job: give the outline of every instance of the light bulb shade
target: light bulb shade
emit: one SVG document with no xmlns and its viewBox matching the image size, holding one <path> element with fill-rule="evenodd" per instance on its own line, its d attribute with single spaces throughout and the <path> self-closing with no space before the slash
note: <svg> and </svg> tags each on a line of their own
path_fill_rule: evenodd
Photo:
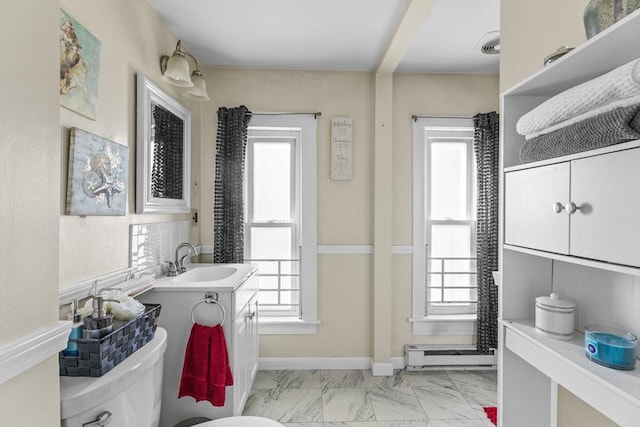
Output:
<svg viewBox="0 0 640 427">
<path fill-rule="evenodd" d="M 185 91 L 184 94 L 185 98 L 195 101 L 209 101 L 210 99 L 207 93 L 206 86 L 206 82 L 204 78 L 199 70 L 195 70 L 191 76 L 191 81 L 193 82 L 193 86 Z"/>
<path fill-rule="evenodd" d="M 184 87 L 192 87 L 193 83 L 190 78 L 189 71 L 189 65 L 185 57 L 181 53 L 175 52 L 166 63 L 166 69 L 163 74 L 163 80 L 175 86 Z"/>
</svg>

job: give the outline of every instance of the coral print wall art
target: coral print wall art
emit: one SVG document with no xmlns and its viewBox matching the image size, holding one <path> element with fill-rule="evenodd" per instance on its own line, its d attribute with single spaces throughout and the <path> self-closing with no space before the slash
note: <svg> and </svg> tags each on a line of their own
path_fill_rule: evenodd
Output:
<svg viewBox="0 0 640 427">
<path fill-rule="evenodd" d="M 76 128 L 70 128 L 70 147 L 66 210 L 67 215 L 125 215 L 127 202 L 126 186 L 128 185 L 128 147 Z"/>
<path fill-rule="evenodd" d="M 101 42 L 76 21 L 60 9 L 60 102 L 62 106 L 89 118 L 95 120 L 97 115 L 98 82 L 100 63 Z"/>
</svg>

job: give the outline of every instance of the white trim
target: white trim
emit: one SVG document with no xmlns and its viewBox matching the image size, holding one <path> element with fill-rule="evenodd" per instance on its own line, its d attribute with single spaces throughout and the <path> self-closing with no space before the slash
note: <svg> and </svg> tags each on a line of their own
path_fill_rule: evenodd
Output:
<svg viewBox="0 0 640 427">
<path fill-rule="evenodd" d="M 138 278 L 130 278 L 134 268 L 126 268 L 78 282 L 59 290 L 59 307 L 68 304 L 75 300 L 90 297 L 94 292 L 99 293 L 104 289 L 118 289 L 128 294 L 134 294 L 148 287 L 154 279 L 154 274 L 137 274 Z"/>
<path fill-rule="evenodd" d="M 392 376 L 394 368 L 392 363 L 377 363 L 372 360 L 371 365 L 371 371 L 373 376 Z"/>
<path fill-rule="evenodd" d="M 413 181 L 413 245 L 412 268 L 412 309 L 411 313 L 413 318 L 423 318 L 426 311 L 426 291 L 425 287 L 426 273 L 425 263 L 426 257 L 425 215 L 426 209 L 425 190 L 426 186 L 425 165 L 426 145 L 424 141 L 424 123 L 418 119 L 412 123 L 412 159 Z M 418 323 L 413 323 L 413 335 L 423 334 L 416 330 Z"/>
<path fill-rule="evenodd" d="M 283 334 L 290 335 L 317 334 L 317 326 L 322 323 L 318 320 L 314 321 L 307 321 L 296 318 L 279 317 L 269 317 L 263 316 L 259 318 L 258 330 L 259 335 L 278 335 Z"/>
<path fill-rule="evenodd" d="M 68 321 L 57 321 L 57 322 L 32 334 L 22 337 L 17 340 L 7 344 L 0 346 L 0 385 L 28 370 L 65 349 L 67 345 L 68 339 L 72 326 L 72 322 Z"/>
<path fill-rule="evenodd" d="M 330 369 L 370 369 L 372 365 L 372 359 L 369 357 L 293 357 L 289 358 L 259 358 L 258 365 L 258 370 L 307 370 Z"/>
<path fill-rule="evenodd" d="M 317 254 L 337 254 L 360 255 L 370 255 L 374 254 L 373 245 L 341 245 L 317 245 Z M 394 245 L 392 248 L 392 254 L 397 255 L 409 255 L 413 253 L 413 246 L 409 245 Z M 213 245 L 204 245 L 204 244 L 197 247 L 199 251 L 199 254 L 213 254 Z"/>
<path fill-rule="evenodd" d="M 301 306 L 302 320 L 306 322 L 317 322 L 317 169 L 317 121 L 315 116 L 285 115 L 272 115 L 265 114 L 251 116 L 249 127 L 261 127 L 290 129 L 294 128 L 300 130 L 301 139 L 300 148 L 300 156 L 301 186 L 299 195 L 301 208 L 300 216 L 301 228 L 300 238 L 301 252 L 301 265 L 300 276 L 303 281 Z"/>
<path fill-rule="evenodd" d="M 299 371 L 319 369 L 371 369 L 371 357 L 262 357 L 258 359 L 258 369 L 262 371 L 273 370 L 286 370 Z"/>
<path fill-rule="evenodd" d="M 195 247 L 197 249 L 199 254 L 213 254 L 214 252 L 214 245 L 212 244 L 203 244 Z"/>
<path fill-rule="evenodd" d="M 373 254 L 374 252 L 373 245 L 318 245 L 318 254 Z"/>
<path fill-rule="evenodd" d="M 434 322 L 425 318 L 427 300 L 426 289 L 426 264 L 428 232 L 425 222 L 428 210 L 426 192 L 428 184 L 427 163 L 427 148 L 426 137 L 427 127 L 440 131 L 445 131 L 455 128 L 473 129 L 473 120 L 468 118 L 423 117 L 412 122 L 412 129 L 413 205 L 413 217 L 412 221 L 413 231 L 412 262 L 412 311 L 411 309 L 413 335 L 453 335 L 458 336 L 475 334 L 475 319 L 471 321 L 459 320 L 448 322 L 441 320 Z"/>
<path fill-rule="evenodd" d="M 550 379 L 550 414 L 549 427 L 557 427 L 558 403 L 558 383 L 552 379 Z"/>
<path fill-rule="evenodd" d="M 397 255 L 411 255 L 413 252 L 413 246 L 407 245 L 399 245 L 395 246 L 392 246 L 392 254 Z"/>
<path fill-rule="evenodd" d="M 374 255 L 374 249 L 373 245 L 318 245 L 318 254 L 341 254 Z M 412 254 L 413 250 L 413 246 L 407 245 L 394 245 L 392 248 L 392 254 L 397 255 Z"/>
<path fill-rule="evenodd" d="M 406 360 L 404 356 L 398 356 L 394 357 L 391 357 L 391 363 L 394 369 L 405 369 L 406 365 Z"/>
<path fill-rule="evenodd" d="M 366 370 L 373 369 L 375 365 L 389 365 L 391 368 L 391 374 L 383 374 L 386 375 L 392 375 L 394 370 L 405 369 L 405 359 L 402 355 L 390 358 L 390 363 L 380 364 L 374 364 L 372 357 L 302 357 L 280 358 L 259 358 L 259 370 L 306 370 L 329 369 L 359 369 Z"/>
</svg>

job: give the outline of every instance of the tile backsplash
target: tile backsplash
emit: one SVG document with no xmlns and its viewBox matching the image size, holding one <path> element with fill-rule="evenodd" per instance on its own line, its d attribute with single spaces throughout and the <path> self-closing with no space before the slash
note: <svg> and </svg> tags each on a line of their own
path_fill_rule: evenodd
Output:
<svg viewBox="0 0 640 427">
<path fill-rule="evenodd" d="M 162 265 L 165 261 L 174 260 L 176 247 L 181 243 L 189 241 L 189 221 L 177 221 L 173 222 L 140 224 L 134 224 L 130 225 L 130 266 L 136 272 L 141 272 Z"/>
</svg>

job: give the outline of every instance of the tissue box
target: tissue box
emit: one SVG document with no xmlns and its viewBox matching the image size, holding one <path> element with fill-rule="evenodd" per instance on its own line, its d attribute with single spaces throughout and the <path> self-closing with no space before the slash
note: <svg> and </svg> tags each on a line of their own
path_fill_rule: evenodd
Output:
<svg viewBox="0 0 640 427">
<path fill-rule="evenodd" d="M 145 304 L 145 312 L 116 328 L 109 334 L 99 339 L 73 339 L 77 344 L 79 355 L 75 357 L 66 356 L 61 352 L 59 353 L 60 371 L 60 376 L 100 377 L 112 369 L 129 356 L 154 338 L 161 307 L 161 304 Z"/>
</svg>

